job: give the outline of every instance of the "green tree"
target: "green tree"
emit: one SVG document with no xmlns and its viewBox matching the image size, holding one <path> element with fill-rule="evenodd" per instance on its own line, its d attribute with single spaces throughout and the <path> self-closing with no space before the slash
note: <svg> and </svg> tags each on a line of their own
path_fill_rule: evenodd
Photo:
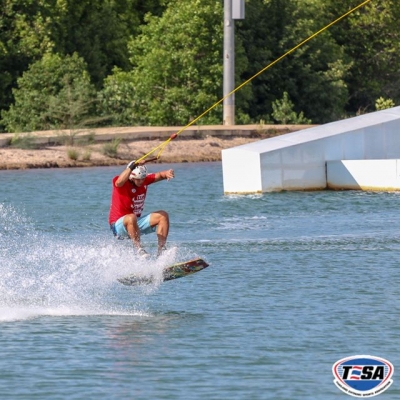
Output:
<svg viewBox="0 0 400 400">
<path fill-rule="evenodd" d="M 282 99 L 274 101 L 272 104 L 273 111 L 272 116 L 278 123 L 285 124 L 310 124 L 312 121 L 304 117 L 303 111 L 298 114 L 293 110 L 294 104 L 290 99 L 287 92 L 284 92 Z"/>
<path fill-rule="evenodd" d="M 140 1 L 134 0 L 71 0 L 57 3 L 57 9 L 54 13 L 53 23 L 51 28 L 55 43 L 54 51 L 63 55 L 77 53 L 85 60 L 92 82 L 100 89 L 106 76 L 110 74 L 115 65 L 123 69 L 129 68 L 129 60 L 127 50 L 127 44 L 131 35 L 138 33 L 141 17 L 135 8 Z"/>
<path fill-rule="evenodd" d="M 185 125 L 202 113 L 222 97 L 222 20 L 223 12 L 221 3 L 214 0 L 179 0 L 169 3 L 162 17 L 147 15 L 141 34 L 133 39 L 129 45 L 130 60 L 134 68 L 128 75 L 115 70 L 115 76 L 106 80 L 102 98 L 107 100 L 106 109 L 121 104 L 127 105 L 124 121 L 131 124 L 152 125 Z M 201 123 L 219 123 L 221 119 L 221 107 L 206 114 Z"/>
<path fill-rule="evenodd" d="M 0 109 L 7 109 L 13 101 L 12 92 L 12 88 L 16 86 L 16 81 L 28 67 L 30 63 L 41 58 L 44 53 L 52 49 L 54 44 L 49 33 L 49 27 L 51 24 L 51 17 L 52 9 L 49 1 L 43 0 L 32 1 L 20 0 L 2 0 L 0 7 Z"/>
<path fill-rule="evenodd" d="M 148 13 L 152 13 L 156 15 L 161 15 L 165 7 L 162 0 L 65 0 L 56 2 L 52 22 L 51 33 L 55 43 L 54 51 L 63 55 L 72 54 L 76 52 L 85 60 L 92 81 L 99 90 L 102 86 L 103 81 L 112 71 L 115 66 L 125 70 L 131 69 L 127 47 L 129 40 L 140 32 L 140 27 L 144 20 L 144 16 Z"/>
<path fill-rule="evenodd" d="M 114 125 L 187 124 L 222 98 L 223 1 L 217 0 L 3 0 L 0 5 L 0 108 L 8 129 L 26 129 L 30 126 L 58 126 L 77 123 L 71 120 L 79 108 L 92 115 L 93 101 L 82 100 L 93 96 L 93 84 L 99 92 L 102 116 L 112 116 Z M 237 123 L 246 123 L 270 119 L 275 104 L 287 93 L 293 103 L 293 110 L 298 116 L 301 112 L 315 123 L 323 123 L 357 113 L 361 110 L 372 111 L 378 98 L 392 99 L 395 104 L 400 103 L 400 32 L 397 27 L 400 16 L 400 2 L 396 0 L 376 0 L 369 3 L 310 41 L 274 65 L 235 93 Z M 236 40 L 236 87 L 284 54 L 307 37 L 361 2 L 355 0 L 246 0 L 246 19 L 235 22 Z M 34 80 L 31 70 L 40 76 L 33 66 L 48 59 L 50 52 L 63 59 L 76 53 L 85 61 L 87 93 L 62 75 L 55 74 L 59 82 L 43 76 L 42 82 L 56 85 L 52 92 L 46 85 L 43 90 L 51 100 L 42 99 L 39 80 L 36 85 L 38 104 L 27 94 L 30 90 L 23 74 Z M 221 123 L 222 105 L 203 116 L 199 123 Z M 15 113 L 30 101 L 31 110 L 26 106 L 30 121 Z M 41 107 L 47 103 L 47 113 L 53 116 L 44 118 Z"/>
<path fill-rule="evenodd" d="M 114 68 L 113 73 L 106 78 L 104 82 L 104 87 L 102 91 L 98 93 L 99 112 L 102 117 L 109 118 L 113 126 L 127 126 L 135 123 L 138 119 L 134 117 L 134 110 L 139 107 L 134 104 L 138 100 L 136 95 L 134 81 L 131 72 L 125 72 L 118 68 Z"/>
<path fill-rule="evenodd" d="M 327 30 L 287 56 L 253 80 L 251 86 L 253 95 L 243 112 L 249 114 L 253 120 L 268 119 L 272 111 L 272 103 L 277 99 L 281 98 L 284 92 L 288 93 L 294 104 L 295 112 L 302 112 L 316 123 L 328 122 L 341 116 L 348 97 L 348 92 L 344 79 L 350 63 L 344 59 L 344 53 Z M 249 0 L 246 4 L 246 19 L 238 25 L 237 34 L 243 42 L 248 59 L 248 69 L 241 75 L 244 81 L 283 55 L 305 39 L 319 30 L 329 22 L 320 11 L 321 0 Z M 238 102 L 237 107 L 243 106 Z"/>
<path fill-rule="evenodd" d="M 13 90 L 15 102 L 8 111 L 2 111 L 2 124 L 7 127 L 8 132 L 26 132 L 38 130 L 74 128 L 80 125 L 80 123 L 94 114 L 94 103 L 95 93 L 86 68 L 86 63 L 76 53 L 71 56 L 62 57 L 56 54 L 45 54 L 43 58 L 30 66 L 29 70 L 24 73 L 22 77 L 18 79 L 18 88 Z"/>
<path fill-rule="evenodd" d="M 103 80 L 112 70 L 116 66 L 126 70 L 130 70 L 129 56 L 127 50 L 127 44 L 131 36 L 137 35 L 146 13 L 150 12 L 156 15 L 161 15 L 165 7 L 163 0 L 40 0 L 33 1 L 20 0 L 2 0 L 0 4 L 0 109 L 5 110 L 13 103 L 12 88 L 17 87 L 17 79 L 28 69 L 29 65 L 39 60 L 45 53 L 52 52 L 62 55 L 71 55 L 76 52 L 85 60 L 92 81 L 99 90 L 102 86 Z"/>
<path fill-rule="evenodd" d="M 350 97 L 345 110 L 354 115 L 360 110 L 373 111 L 375 107 L 375 100 L 380 97 L 393 99 L 395 103 L 400 103 L 400 87 L 398 83 L 400 79 L 400 32 L 398 28 L 400 17 L 400 2 L 396 0 L 382 0 L 370 2 L 350 15 L 332 28 L 333 37 L 344 50 L 347 57 L 353 62 L 346 80 L 350 93 Z M 361 1 L 355 0 L 344 0 L 340 2 L 330 0 L 323 2 L 322 7 L 326 15 L 340 15 L 358 5 Z"/>
<path fill-rule="evenodd" d="M 245 56 L 247 60 L 246 67 L 239 76 L 240 83 L 245 81 L 257 73 L 273 61 L 280 55 L 279 42 L 283 37 L 285 25 L 290 23 L 293 10 L 291 2 L 286 0 L 280 1 L 250 0 L 246 1 L 245 20 L 235 21 L 235 41 L 243 44 Z M 242 99 L 242 89 L 236 93 L 236 110 L 250 116 L 251 120 L 256 121 L 262 119 L 267 121 L 272 110 L 272 103 L 285 89 L 281 87 L 280 70 L 279 66 L 275 65 L 250 82 L 245 88 L 252 93 L 246 99 Z"/>
</svg>

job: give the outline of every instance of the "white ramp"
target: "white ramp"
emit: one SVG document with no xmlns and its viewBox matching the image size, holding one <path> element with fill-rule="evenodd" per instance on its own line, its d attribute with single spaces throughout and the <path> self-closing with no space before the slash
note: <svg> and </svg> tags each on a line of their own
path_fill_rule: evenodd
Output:
<svg viewBox="0 0 400 400">
<path fill-rule="evenodd" d="M 326 170 L 326 161 L 347 160 L 395 159 L 400 159 L 400 106 L 389 109 L 327 124 L 228 149 L 222 150 L 222 158 L 224 193 L 250 193 L 289 190 L 314 190 L 323 189 L 327 187 Z"/>
<path fill-rule="evenodd" d="M 389 160 L 353 160 L 327 161 L 327 188 L 331 189 L 342 190 L 347 189 L 351 190 L 390 191 L 400 191 L 400 159 L 391 159 Z"/>
</svg>

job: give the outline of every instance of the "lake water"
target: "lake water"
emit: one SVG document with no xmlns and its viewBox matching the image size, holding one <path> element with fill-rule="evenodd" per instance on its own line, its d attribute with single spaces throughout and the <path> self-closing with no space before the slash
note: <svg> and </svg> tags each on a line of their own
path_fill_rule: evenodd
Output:
<svg viewBox="0 0 400 400">
<path fill-rule="evenodd" d="M 137 260 L 129 242 L 114 240 L 107 222 L 112 177 L 121 171 L 121 167 L 11 171 L 0 171 L 0 336 L 1 356 L 0 394 L 3 399 L 272 399 L 350 399 L 333 385 L 332 365 L 339 359 L 354 355 L 374 355 L 391 361 L 395 369 L 400 366 L 399 342 L 400 334 L 399 301 L 400 193 L 366 193 L 354 191 L 287 192 L 258 195 L 223 196 L 221 163 L 151 165 L 152 171 L 174 167 L 176 174 L 175 180 L 161 182 L 150 187 L 145 210 L 165 209 L 170 213 L 171 225 L 168 253 L 160 260 Z M 184 260 L 194 256 L 202 256 L 211 266 L 192 276 L 161 284 L 138 288 L 122 286 L 116 279 L 132 272 L 159 271 L 163 264 Z M 388 399 L 400 398 L 399 382 L 395 372 L 394 383 L 382 397 Z M 143 241 L 148 252 L 156 253 L 156 236 L 148 234 Z"/>
</svg>

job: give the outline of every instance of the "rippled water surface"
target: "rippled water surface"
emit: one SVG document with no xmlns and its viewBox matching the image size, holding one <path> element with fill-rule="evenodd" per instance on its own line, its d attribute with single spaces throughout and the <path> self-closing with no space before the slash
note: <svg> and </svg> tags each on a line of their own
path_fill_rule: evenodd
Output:
<svg viewBox="0 0 400 400">
<path fill-rule="evenodd" d="M 374 355 L 390 360 L 395 367 L 394 383 L 381 398 L 400 398 L 396 369 L 400 364 L 398 345 L 400 337 L 399 264 L 400 238 L 399 193 L 330 192 L 289 192 L 241 196 L 223 196 L 221 163 L 151 165 L 151 170 L 175 168 L 175 180 L 156 184 L 149 188 L 146 210 L 166 209 L 170 214 L 171 224 L 168 253 L 160 260 L 137 260 L 128 241 L 114 241 L 107 222 L 112 177 L 120 172 L 121 167 L 11 171 L 0 171 L 0 333 L 1 359 L 0 392 L 3 398 L 34 399 L 283 399 L 338 399 L 347 397 L 333 385 L 332 365 L 339 359 L 356 354 Z M 161 284 L 136 288 L 122 286 L 116 279 L 133 271 L 158 273 L 165 264 L 201 255 L 211 266 L 192 276 Z M 155 235 L 144 237 L 145 247 L 152 253 L 157 252 Z"/>
</svg>

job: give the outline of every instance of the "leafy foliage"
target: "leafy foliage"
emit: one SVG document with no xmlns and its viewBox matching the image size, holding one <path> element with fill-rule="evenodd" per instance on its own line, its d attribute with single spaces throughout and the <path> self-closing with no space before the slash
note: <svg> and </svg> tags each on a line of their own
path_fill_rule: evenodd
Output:
<svg viewBox="0 0 400 400">
<path fill-rule="evenodd" d="M 90 82 L 84 61 L 77 55 L 63 57 L 52 54 L 46 54 L 41 60 L 31 65 L 29 69 L 18 81 L 18 88 L 14 90 L 15 104 L 7 111 L 2 112 L 2 122 L 10 132 L 24 132 L 40 130 L 74 128 L 82 125 L 93 112 L 94 89 Z"/>
<path fill-rule="evenodd" d="M 106 99 L 105 110 L 117 111 L 122 106 L 126 109 L 119 121 L 132 124 L 151 125 L 185 125 L 207 109 L 221 97 L 222 55 L 222 8 L 220 3 L 213 0 L 200 0 L 192 1 L 181 0 L 170 2 L 162 17 L 148 15 L 146 19 L 147 25 L 143 26 L 142 33 L 131 41 L 129 45 L 130 60 L 134 68 L 129 74 L 115 69 L 113 77 L 106 80 L 102 98 Z M 203 123 L 219 123 L 220 115 L 215 111 L 208 114 Z"/>
<path fill-rule="evenodd" d="M 285 91 L 289 93 L 294 103 L 297 112 L 304 111 L 305 115 L 316 123 L 326 122 L 339 117 L 348 98 L 348 93 L 345 78 L 350 64 L 343 59 L 343 52 L 333 39 L 328 31 L 311 40 L 255 79 L 251 84 L 253 93 L 248 108 L 244 109 L 254 120 L 263 119 L 268 119 L 268 114 L 272 112 L 272 103 L 277 99 L 281 98 Z M 250 0 L 246 13 L 246 18 L 237 33 L 247 45 L 246 50 L 249 68 L 243 74 L 243 80 L 247 79 L 285 54 L 325 25 L 325 20 L 319 12 L 320 2 L 315 0 Z"/>
<path fill-rule="evenodd" d="M 98 93 L 99 108 L 100 116 L 109 117 L 113 125 L 122 126 L 133 124 L 136 119 L 133 114 L 134 112 L 136 99 L 134 82 L 131 73 L 122 71 L 118 68 L 115 68 L 112 75 L 107 77 L 104 82 L 104 87 L 102 91 Z"/>
<path fill-rule="evenodd" d="M 110 122 L 114 125 L 185 125 L 206 112 L 199 124 L 222 123 L 222 106 L 213 107 L 222 97 L 223 1 L 216 0 L 3 0 L 0 6 L 0 107 L 2 118 L 0 129 L 15 132 L 57 128 L 71 129 L 90 123 L 98 127 Z M 237 123 L 250 123 L 270 119 L 275 107 L 287 97 L 292 103 L 292 112 L 316 123 L 322 123 L 376 109 L 376 99 L 392 99 L 393 103 L 378 101 L 377 108 L 400 103 L 400 32 L 398 28 L 400 17 L 400 2 L 396 0 L 371 1 L 276 63 L 278 59 L 305 39 L 359 4 L 360 0 L 246 0 L 246 18 L 235 22 L 235 71 L 236 87 L 269 65 L 273 65 L 235 93 L 236 119 Z"/>
<path fill-rule="evenodd" d="M 39 0 L 32 1 L 20 0 L 2 0 L 0 7 L 0 110 L 6 110 L 13 103 L 12 90 L 16 85 L 17 80 L 33 63 L 38 61 L 46 53 L 52 52 L 64 56 L 76 53 L 85 60 L 92 81 L 98 90 L 102 87 L 104 78 L 111 73 L 115 65 L 126 70 L 130 68 L 127 48 L 127 44 L 131 36 L 136 36 L 144 19 L 144 15 L 149 12 L 161 15 L 165 7 L 163 1 L 153 0 Z"/>
<path fill-rule="evenodd" d="M 68 158 L 72 160 L 77 161 L 80 155 L 80 153 L 77 149 L 73 148 L 69 148 L 68 150 L 67 148 L 67 154 Z"/>
<path fill-rule="evenodd" d="M 400 88 L 397 83 L 400 79 L 400 32 L 398 28 L 398 22 L 400 18 L 400 2 L 396 0 L 381 0 L 378 2 L 372 1 L 356 12 L 351 14 L 338 25 L 332 28 L 332 34 L 335 40 L 344 50 L 346 58 L 350 60 L 352 64 L 348 74 L 347 83 L 350 95 L 347 100 L 346 108 L 351 114 L 361 109 L 373 111 L 376 99 L 381 96 L 393 99 L 395 103 L 400 103 Z M 329 14 L 339 14 L 357 5 L 359 1 L 345 0 L 340 2 L 331 0 L 324 2 L 324 10 Z"/>
<path fill-rule="evenodd" d="M 272 116 L 278 123 L 285 124 L 310 124 L 312 121 L 304 117 L 303 112 L 297 113 L 293 111 L 294 105 L 289 98 L 287 92 L 284 92 L 282 100 L 277 100 L 272 103 L 273 112 Z"/>
<path fill-rule="evenodd" d="M 394 107 L 395 105 L 394 101 L 391 99 L 385 99 L 382 97 L 380 97 L 380 98 L 376 100 L 375 105 L 376 110 L 382 110 Z"/>
<path fill-rule="evenodd" d="M 33 136 L 29 134 L 15 134 L 12 138 L 10 143 L 11 147 L 13 147 L 21 149 L 34 149 L 38 147 L 36 144 Z"/>
<path fill-rule="evenodd" d="M 110 142 L 108 142 L 103 145 L 102 152 L 105 155 L 112 158 L 116 158 L 118 154 L 118 148 L 121 142 L 121 138 L 116 138 Z"/>
<path fill-rule="evenodd" d="M 52 13 L 49 1 L 41 0 L 27 2 L 22 0 L 2 0 L 0 7 L 0 109 L 7 109 L 13 101 L 11 90 L 15 85 L 18 78 L 29 66 L 29 64 L 39 59 L 47 51 L 51 50 L 54 44 L 49 33 L 49 26 L 51 23 Z"/>
</svg>

